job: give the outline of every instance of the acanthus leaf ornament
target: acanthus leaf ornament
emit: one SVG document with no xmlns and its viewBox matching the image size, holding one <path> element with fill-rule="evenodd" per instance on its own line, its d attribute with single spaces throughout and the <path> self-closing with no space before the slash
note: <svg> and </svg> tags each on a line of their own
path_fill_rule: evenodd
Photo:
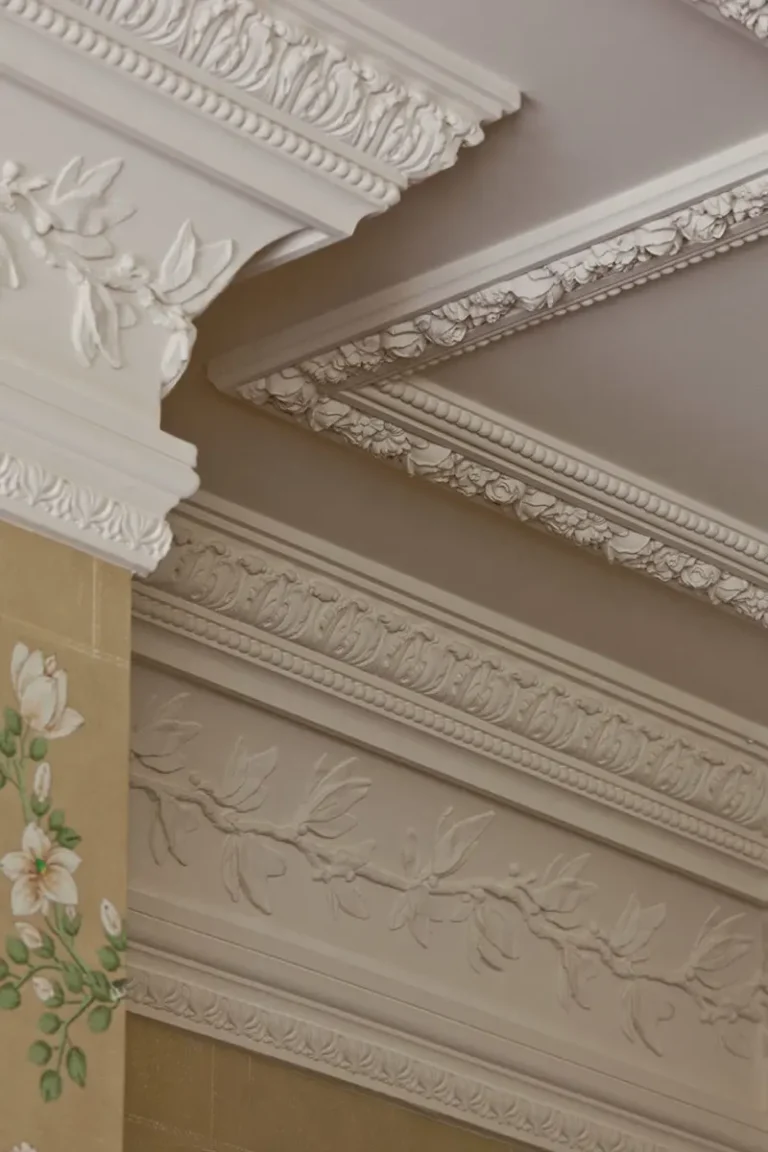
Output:
<svg viewBox="0 0 768 1152">
<path fill-rule="evenodd" d="M 10 240 L 14 231 L 32 255 L 65 274 L 75 293 L 69 337 L 78 360 L 86 368 L 101 358 L 115 370 L 123 366 L 122 332 L 135 326 L 142 316 L 169 332 L 160 370 L 162 396 L 172 389 L 187 365 L 197 333 L 192 321 L 220 289 L 233 270 L 234 244 L 230 239 L 208 244 L 200 242 L 190 221 L 183 222 L 158 270 L 129 252 L 117 252 L 110 232 L 132 215 L 134 210 L 113 198 L 113 186 L 124 165 L 118 157 L 85 169 L 82 157 L 73 157 L 54 178 L 26 175 L 18 162 L 6 161 L 0 170 L 0 216 L 5 215 L 12 227 L 0 234 L 0 288 L 20 289 L 23 282 Z"/>
<path fill-rule="evenodd" d="M 768 997 L 768 975 L 764 956 L 754 971 L 740 979 L 730 968 L 757 948 L 752 937 L 738 931 L 744 915 L 722 916 L 718 908 L 709 915 L 684 962 L 676 967 L 654 961 L 656 935 L 667 920 L 666 904 L 643 906 L 633 893 L 613 926 L 607 929 L 585 914 L 598 885 L 582 876 L 590 860 L 588 853 L 569 859 L 557 857 L 540 874 L 511 861 L 504 874 L 465 874 L 472 855 L 495 816 L 493 810 L 458 818 L 450 807 L 443 812 L 432 837 L 425 840 L 408 828 L 400 868 L 378 864 L 375 839 L 346 839 L 357 833 L 360 806 L 371 790 L 372 780 L 356 773 L 354 756 L 329 765 L 321 755 L 298 805 L 286 816 L 272 820 L 260 811 L 268 797 L 268 779 L 278 766 L 275 748 L 252 755 L 239 739 L 218 783 L 205 778 L 178 753 L 190 750 L 190 722 L 182 718 L 186 695 L 177 695 L 134 731 L 131 787 L 147 796 L 155 812 L 153 829 L 166 839 L 168 855 L 182 859 L 180 839 L 198 830 L 191 813 L 222 834 L 222 882 L 233 902 L 245 898 L 260 914 L 271 914 L 270 881 L 284 876 L 289 866 L 287 851 L 304 859 L 312 880 L 325 886 L 331 911 L 366 920 L 371 915 L 365 895 L 370 886 L 393 892 L 388 929 L 408 931 L 418 946 L 430 948 L 433 924 L 463 925 L 471 966 L 477 971 L 501 971 L 518 958 L 516 935 L 524 931 L 550 946 L 558 958 L 560 999 L 587 1009 L 586 985 L 599 969 L 608 973 L 623 987 L 623 1034 L 660 1056 L 658 1027 L 673 1016 L 675 997 L 684 996 L 694 1005 L 701 1023 L 713 1026 L 727 1051 L 740 1055 L 730 1036 L 736 1028 L 765 1026 Z M 243 762 L 262 765 L 253 784 L 242 772 Z M 170 764 L 158 750 L 167 742 Z"/>
</svg>

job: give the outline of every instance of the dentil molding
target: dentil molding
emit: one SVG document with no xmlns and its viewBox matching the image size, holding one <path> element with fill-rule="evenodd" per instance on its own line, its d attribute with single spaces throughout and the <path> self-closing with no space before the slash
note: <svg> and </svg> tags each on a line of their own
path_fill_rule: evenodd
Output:
<svg viewBox="0 0 768 1152">
<path fill-rule="evenodd" d="M 306 720 L 328 724 L 333 700 L 338 706 L 334 729 L 405 755 L 412 761 L 418 746 L 427 770 L 473 782 L 482 790 L 546 814 L 555 807 L 564 821 L 761 900 L 768 857 L 768 748 L 760 729 L 683 696 L 678 700 L 667 686 L 643 680 L 574 649 L 562 663 L 557 642 L 364 561 L 207 496 L 175 515 L 173 548 L 150 582 L 134 589 L 134 619 L 150 626 L 150 633 L 137 632 L 138 651 L 153 658 L 165 650 L 163 636 L 188 638 L 191 647 L 174 658 L 181 669 L 197 664 L 207 679 L 221 666 L 214 654 L 269 672 L 269 682 L 286 680 L 309 687 L 321 699 L 307 704 Z M 364 717 L 379 715 L 379 727 Z"/>
<path fill-rule="evenodd" d="M 552 319 L 569 315 L 768 235 L 768 137 L 762 136 L 536 229 L 267 338 L 215 356 L 211 366 L 212 378 L 223 391 L 235 393 L 246 386 L 257 391 L 294 389 L 300 382 L 327 391 L 402 378 Z"/>
<path fill-rule="evenodd" d="M 614 563 L 653 578 L 677 590 L 692 594 L 765 627 L 768 623 L 768 539 L 758 531 L 645 479 L 631 474 L 544 436 L 426 381 L 416 380 L 381 384 L 348 392 L 324 393 L 300 371 L 288 370 L 238 386 L 233 393 L 245 402 L 404 469 L 408 473 L 591 551 Z M 209 371 L 214 384 L 229 391 L 213 364 Z"/>
<path fill-rule="evenodd" d="M 195 319 L 242 267 L 261 254 L 272 264 L 349 234 L 363 217 L 392 203 L 408 183 L 452 164 L 461 145 L 480 142 L 482 122 L 518 105 L 520 97 L 512 86 L 406 32 L 351 1 L 297 0 L 287 16 L 247 4 L 83 3 L 0 0 L 0 99 L 6 115 L 0 169 L 0 441 L 0 516 L 143 574 L 153 568 L 171 541 L 164 516 L 176 502 L 196 489 L 195 450 L 159 431 L 160 400 L 181 376 L 192 352 Z"/>
</svg>

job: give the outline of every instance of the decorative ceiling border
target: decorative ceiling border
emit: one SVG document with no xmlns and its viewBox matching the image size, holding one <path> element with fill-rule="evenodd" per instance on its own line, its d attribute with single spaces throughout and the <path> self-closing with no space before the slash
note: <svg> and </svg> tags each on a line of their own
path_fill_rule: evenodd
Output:
<svg viewBox="0 0 768 1152">
<path fill-rule="evenodd" d="M 689 3 L 701 6 L 700 10 L 712 15 L 719 15 L 724 21 L 735 24 L 741 29 L 753 35 L 758 41 L 765 43 L 768 39 L 768 0 L 688 0 Z"/>
<path fill-rule="evenodd" d="M 342 562 L 318 558 L 319 542 L 207 496 L 173 515 L 174 545 L 148 584 L 135 587 L 134 618 L 300 682 L 466 751 L 461 778 L 471 785 L 473 756 L 516 769 L 516 775 L 560 789 L 559 810 L 566 811 L 566 793 L 591 802 L 587 829 L 594 835 L 600 807 L 628 816 L 639 836 L 649 827 L 655 841 L 637 849 L 673 863 L 685 844 L 707 846 L 702 859 L 688 871 L 711 871 L 722 884 L 730 861 L 735 866 L 734 888 L 751 899 L 760 898 L 768 863 L 768 746 L 761 729 L 685 697 L 677 707 L 667 686 L 644 680 L 640 691 L 632 687 L 633 674 L 611 668 L 612 679 L 588 666 L 602 663 L 584 653 L 557 659 L 558 643 L 536 634 L 536 645 L 515 638 L 520 626 L 346 554 Z M 535 802 L 550 810 L 551 796 L 545 790 Z M 581 808 L 573 822 L 586 820 Z"/>
<path fill-rule="evenodd" d="M 486 420 L 468 402 L 446 403 L 443 408 L 416 385 L 401 385 L 355 394 L 327 395 L 298 375 L 291 378 L 278 374 L 237 387 L 238 398 L 394 465 L 409 473 L 599 555 L 609 560 L 768 628 L 768 568 L 765 539 L 745 526 L 692 508 L 692 502 L 637 478 L 628 481 L 608 467 L 579 461 L 575 452 L 567 457 L 531 440 L 528 428 L 519 433 L 514 425 Z M 400 413 L 370 415 L 368 409 L 383 411 L 386 396 L 409 408 L 406 422 Z M 537 471 L 519 467 L 519 456 L 539 457 Z M 567 499 L 561 499 L 563 475 L 570 471 L 578 482 L 567 486 Z M 478 448 L 478 440 L 492 441 L 495 450 L 489 467 L 487 445 Z M 477 440 L 456 434 L 461 428 L 475 431 Z M 431 420 L 412 415 L 419 410 L 430 412 Z"/>
<path fill-rule="evenodd" d="M 768 136 L 762 136 L 549 224 L 320 317 L 215 357 L 210 368 L 219 388 L 232 393 L 247 385 L 263 390 L 311 384 L 324 390 L 349 389 L 406 377 L 549 320 L 562 317 L 768 236 Z"/>
<path fill-rule="evenodd" d="M 134 948 L 130 959 L 128 1001 L 130 1010 L 341 1079 L 507 1138 L 515 1137 L 552 1152 L 690 1152 L 706 1147 L 699 1139 L 653 1123 L 640 1116 L 558 1090 L 543 1080 L 533 1083 L 511 1073 L 509 1068 L 489 1068 L 468 1057 L 440 1051 L 436 1046 L 359 1019 L 351 1019 L 319 1005 L 295 1001 L 263 994 L 241 981 L 204 971 L 170 956 Z M 706 1148 L 720 1151 L 725 1146 L 707 1141 Z"/>
<path fill-rule="evenodd" d="M 29 0 L 3 0 L 7 12 L 28 21 L 183 102 L 329 176 L 342 181 L 383 206 L 394 202 L 407 185 L 453 165 L 462 146 L 478 144 L 484 137 L 482 124 L 519 109 L 521 97 L 515 84 L 484 72 L 472 63 L 349 0 L 336 0 L 331 6 L 300 0 L 284 2 L 285 16 L 266 11 L 252 1 L 214 6 L 200 0 L 179 6 L 165 0 L 116 2 L 111 0 L 54 0 L 52 7 Z"/>
</svg>

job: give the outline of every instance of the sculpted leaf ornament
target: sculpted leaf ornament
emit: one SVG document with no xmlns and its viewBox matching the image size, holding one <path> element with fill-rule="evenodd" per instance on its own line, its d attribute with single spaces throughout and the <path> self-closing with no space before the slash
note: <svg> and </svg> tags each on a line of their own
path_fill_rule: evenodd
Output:
<svg viewBox="0 0 768 1152">
<path fill-rule="evenodd" d="M 121 916 L 110 900 L 101 901 L 100 917 L 104 938 L 96 966 L 83 957 L 77 943 L 82 921 L 76 875 L 84 861 L 76 851 L 82 837 L 67 821 L 64 810 L 53 807 L 53 772 L 47 758 L 50 741 L 70 736 L 84 725 L 84 717 L 68 704 L 68 677 L 55 658 L 17 642 L 11 657 L 11 678 L 16 698 L 15 705 L 6 707 L 0 737 L 0 791 L 17 792 L 21 813 L 20 848 L 10 848 L 0 859 L 0 871 L 10 883 L 9 902 L 13 922 L 5 940 L 5 958 L 0 958 L 0 1010 L 12 1011 L 20 1007 L 25 996 L 33 994 L 45 1009 L 38 1021 L 39 1035 L 28 1048 L 28 1060 L 40 1069 L 39 1090 L 44 1102 L 56 1101 L 63 1093 L 66 1078 L 80 1088 L 87 1083 L 88 1060 L 85 1050 L 75 1041 L 76 1025 L 85 1024 L 92 1034 L 106 1031 L 123 996 L 125 980 L 120 977 L 127 943 Z M 33 1152 L 26 1143 L 17 1152 Z"/>
<path fill-rule="evenodd" d="M 246 901 L 262 914 L 271 914 L 271 882 L 286 874 L 292 854 L 304 857 L 312 880 L 325 886 L 331 911 L 366 920 L 372 914 L 366 898 L 371 885 L 393 892 L 388 924 L 391 931 L 406 930 L 419 947 L 430 948 L 435 924 L 463 924 L 468 961 L 477 972 L 502 971 L 519 957 L 519 943 L 526 932 L 552 947 L 558 962 L 558 994 L 563 1005 L 589 1009 L 588 984 L 601 970 L 622 983 L 622 1029 L 627 1038 L 660 1055 L 659 1025 L 672 1018 L 681 995 L 693 1003 L 701 1022 L 714 1026 L 722 1045 L 734 1055 L 744 1055 L 744 1031 L 766 1025 L 768 1000 L 768 948 L 755 970 L 741 980 L 731 968 L 758 949 L 752 937 L 738 931 L 743 915 L 722 916 L 717 908 L 707 918 L 686 959 L 678 968 L 654 961 L 656 937 L 668 917 L 666 904 L 643 905 L 634 893 L 613 925 L 605 928 L 584 913 L 598 886 L 583 876 L 591 857 L 556 858 L 543 871 L 529 870 L 512 860 L 504 875 L 466 874 L 467 866 L 496 813 L 489 811 L 456 819 L 450 807 L 443 812 L 431 838 L 424 842 L 413 829 L 406 829 L 399 868 L 377 864 L 374 838 L 342 840 L 357 831 L 359 806 L 368 796 L 372 781 L 356 773 L 354 756 L 330 765 L 321 755 L 293 812 L 278 820 L 263 816 L 271 779 L 278 767 L 277 748 L 251 753 L 240 738 L 216 783 L 207 780 L 185 763 L 195 733 L 183 714 L 187 697 L 182 693 L 159 708 L 134 732 L 131 786 L 148 797 L 156 813 L 150 839 L 165 838 L 164 858 L 185 859 L 184 839 L 196 829 L 198 817 L 222 834 L 222 881 L 233 902 Z"/>
<path fill-rule="evenodd" d="M 172 389 L 189 361 L 196 334 L 192 319 L 214 298 L 231 271 L 235 245 L 229 240 L 202 244 L 188 220 L 181 225 L 157 271 L 131 253 L 117 253 L 110 231 L 133 215 L 134 210 L 113 197 L 113 186 L 124 164 L 118 157 L 86 169 L 80 156 L 72 158 L 54 178 L 26 175 L 18 162 L 6 161 L 0 169 L 0 216 L 6 215 L 30 253 L 51 267 L 64 272 L 75 293 L 70 330 L 71 344 L 80 363 L 87 368 L 100 358 L 117 370 L 123 366 L 122 332 L 135 326 L 143 315 L 168 333 L 161 364 L 161 395 Z M 20 289 L 23 279 L 8 236 L 0 230 L 0 288 Z"/>
</svg>

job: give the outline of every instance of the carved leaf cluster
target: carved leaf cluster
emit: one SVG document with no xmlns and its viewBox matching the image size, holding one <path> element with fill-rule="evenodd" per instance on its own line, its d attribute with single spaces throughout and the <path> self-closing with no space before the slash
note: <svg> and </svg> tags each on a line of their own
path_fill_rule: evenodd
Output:
<svg viewBox="0 0 768 1152">
<path fill-rule="evenodd" d="M 768 0 L 694 0 L 694 2 L 704 3 L 715 8 L 725 19 L 734 21 L 752 33 L 761 41 L 768 39 Z"/>
<path fill-rule="evenodd" d="M 291 115 L 397 169 L 410 179 L 420 179 L 453 163 L 460 146 L 478 144 L 484 136 L 479 124 L 427 94 L 386 75 L 369 62 L 356 59 L 338 46 L 323 42 L 309 30 L 294 27 L 260 9 L 252 0 L 196 0 L 183 4 L 162 0 L 149 5 L 142 0 L 119 0 L 109 18 L 131 32 L 269 104 L 274 109 Z M 101 13 L 105 0 L 80 0 L 82 7 Z"/>
<path fill-rule="evenodd" d="M 370 792 L 371 780 L 355 774 L 353 757 L 331 765 L 321 756 L 293 813 L 281 820 L 267 819 L 261 812 L 277 762 L 277 749 L 251 754 L 239 739 L 218 783 L 212 784 L 186 768 L 186 753 L 199 725 L 181 718 L 186 697 L 178 694 L 161 707 L 134 733 L 132 787 L 147 795 L 155 811 L 149 839 L 157 862 L 169 855 L 183 863 L 189 836 L 200 817 L 222 834 L 222 880 L 234 902 L 243 898 L 262 913 L 271 913 L 270 882 L 287 872 L 286 848 L 303 857 L 314 880 L 325 885 L 332 912 L 368 919 L 367 889 L 372 886 L 394 892 L 389 917 L 390 931 L 407 930 L 420 947 L 429 948 L 435 923 L 464 924 L 468 959 L 475 971 L 501 970 L 519 957 L 518 938 L 526 932 L 552 947 L 559 962 L 558 993 L 563 1004 L 588 1008 L 587 983 L 602 971 L 622 982 L 623 1033 L 659 1055 L 658 1025 L 674 1015 L 674 998 L 682 994 L 694 1004 L 702 1022 L 714 1025 L 724 1046 L 737 1055 L 746 1029 L 765 1025 L 768 1002 L 768 951 L 760 967 L 741 981 L 731 969 L 756 947 L 751 937 L 735 931 L 743 915 L 721 918 L 717 909 L 708 917 L 685 962 L 677 968 L 653 962 L 656 935 L 667 917 L 664 903 L 644 907 L 633 893 L 615 923 L 606 930 L 584 913 L 597 885 L 582 876 L 590 857 L 557 858 L 539 874 L 512 861 L 503 877 L 464 872 L 495 814 L 491 811 L 456 819 L 451 808 L 442 813 L 432 836 L 423 843 L 412 828 L 406 831 L 399 869 L 377 864 L 375 839 L 341 843 L 341 838 L 357 832 L 358 807 Z M 164 840 L 165 850 L 158 854 L 157 841 Z"/>
<path fill-rule="evenodd" d="M 123 365 L 122 332 L 136 325 L 142 315 L 168 333 L 161 366 L 163 395 L 177 382 L 189 359 L 196 334 L 192 321 L 222 286 L 235 254 L 232 241 L 202 244 L 189 221 L 183 223 L 156 273 L 132 254 L 116 252 L 110 231 L 131 216 L 134 210 L 113 197 L 113 186 L 124 162 L 115 158 L 86 169 L 80 156 L 72 158 L 55 177 L 27 176 L 16 162 L 6 161 L 0 170 L 0 214 L 6 214 L 29 251 L 48 265 L 65 273 L 75 293 L 70 333 L 72 345 L 79 360 L 86 368 L 101 358 L 116 370 Z M 0 287 L 19 289 L 22 280 L 8 237 L 0 231 Z"/>
<path fill-rule="evenodd" d="M 768 591 L 742 577 L 645 534 L 628 529 L 586 508 L 576 506 L 507 474 L 477 462 L 440 443 L 423 438 L 381 418 L 369 416 L 346 401 L 318 393 L 314 385 L 306 382 L 298 371 L 292 369 L 243 386 L 238 391 L 243 399 L 293 419 L 313 431 L 325 434 L 406 470 L 409 475 L 421 477 L 578 545 L 601 553 L 607 560 L 645 574 L 679 590 L 706 597 L 712 603 L 768 626 Z"/>
<path fill-rule="evenodd" d="M 426 702 L 444 705 L 463 713 L 471 722 L 481 721 L 594 767 L 746 828 L 768 831 L 768 770 L 763 762 L 728 755 L 696 741 L 689 734 L 617 707 L 605 699 L 575 692 L 562 682 L 499 651 L 468 644 L 466 638 L 409 615 L 392 611 L 387 605 L 304 572 L 253 548 L 239 547 L 190 521 L 175 519 L 175 545 L 150 579 L 155 587 L 244 624 L 285 639 L 415 693 Z"/>
<path fill-rule="evenodd" d="M 718 243 L 765 213 L 768 208 L 768 177 L 762 176 L 567 256 L 451 300 L 439 306 L 286 367 L 270 376 L 256 380 L 254 387 L 261 391 L 295 389 L 298 382 L 326 390 L 355 387 L 415 370 L 415 364 L 457 355 L 489 334 L 488 330 L 510 332 L 529 323 L 531 318 L 554 312 L 572 298 L 576 302 L 632 274 L 642 274 L 651 263 L 659 264 Z"/>
</svg>

